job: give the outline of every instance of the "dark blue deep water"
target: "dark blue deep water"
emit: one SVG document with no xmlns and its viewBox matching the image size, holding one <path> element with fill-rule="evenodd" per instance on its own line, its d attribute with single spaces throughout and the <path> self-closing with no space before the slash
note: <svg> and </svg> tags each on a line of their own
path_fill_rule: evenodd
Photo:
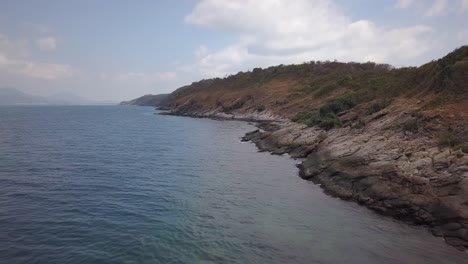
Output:
<svg viewBox="0 0 468 264">
<path fill-rule="evenodd" d="M 254 127 L 244 122 L 224 122 L 200 119 L 155 115 L 153 109 L 145 107 L 0 107 L 0 263 L 280 263 L 468 263 L 468 255 L 452 248 L 422 228 L 409 226 L 381 216 L 355 204 L 339 200 L 325 195 L 319 187 L 298 177 L 294 161 L 285 156 L 273 156 L 267 153 L 258 153 L 254 145 L 239 142 L 239 138 Z"/>
</svg>

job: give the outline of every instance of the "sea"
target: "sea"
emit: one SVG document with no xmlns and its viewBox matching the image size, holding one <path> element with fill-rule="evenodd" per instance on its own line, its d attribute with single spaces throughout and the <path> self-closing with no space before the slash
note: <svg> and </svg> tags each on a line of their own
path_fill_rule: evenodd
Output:
<svg viewBox="0 0 468 264">
<path fill-rule="evenodd" d="M 359 205 L 329 196 L 317 185 L 298 177 L 297 161 L 287 156 L 277 156 L 258 151 L 253 143 L 241 143 L 240 137 L 256 128 L 250 123 L 238 121 L 220 121 L 161 115 L 152 107 L 117 106 L 1 106 L 0 111 L 0 263 L 14 264 L 19 263 L 200 263 L 392 263 L 468 263 L 468 255 L 449 246 L 440 238 L 432 236 L 426 227 L 413 226 L 377 214 Z"/>
</svg>

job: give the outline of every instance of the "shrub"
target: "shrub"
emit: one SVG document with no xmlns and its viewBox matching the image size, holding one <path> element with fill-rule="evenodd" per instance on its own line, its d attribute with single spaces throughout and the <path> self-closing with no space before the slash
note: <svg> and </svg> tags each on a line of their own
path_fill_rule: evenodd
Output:
<svg viewBox="0 0 468 264">
<path fill-rule="evenodd" d="M 319 98 L 329 94 L 336 90 L 339 87 L 335 84 L 331 84 L 329 85 L 323 86 L 318 90 L 314 93 L 314 97 L 317 98 Z"/>
<path fill-rule="evenodd" d="M 342 126 L 342 122 L 340 120 L 337 116 L 333 114 L 330 114 L 325 116 L 320 118 L 321 119 L 316 120 L 315 124 L 324 129 L 327 130 L 337 127 L 341 127 Z"/>
<path fill-rule="evenodd" d="M 342 124 L 339 118 L 336 114 L 332 113 L 325 114 L 321 114 L 321 112 L 317 110 L 313 110 L 315 111 L 305 112 L 299 113 L 294 119 L 293 117 L 293 121 L 297 122 L 302 123 L 310 127 L 314 126 L 318 126 L 323 129 L 327 130 L 331 129 L 335 127 L 340 127 Z"/>
<path fill-rule="evenodd" d="M 368 106 L 366 110 L 366 114 L 369 115 L 373 114 L 380 111 L 384 109 L 391 104 L 390 100 L 385 100 L 383 101 L 376 102 Z"/>
<path fill-rule="evenodd" d="M 319 110 L 321 115 L 324 116 L 328 114 L 337 114 L 344 111 L 348 110 L 354 107 L 357 103 L 357 99 L 355 94 L 353 93 L 349 93 L 341 96 L 328 101 L 328 102 L 323 105 Z"/>
<path fill-rule="evenodd" d="M 408 121 L 404 123 L 403 122 L 402 129 L 405 131 L 413 132 L 417 132 L 419 127 L 418 121 L 414 119 L 409 121 Z"/>
<path fill-rule="evenodd" d="M 411 116 L 417 119 L 422 119 L 424 118 L 424 114 L 420 111 L 415 111 L 411 113 Z"/>
<path fill-rule="evenodd" d="M 312 83 L 314 84 L 310 84 L 306 89 L 306 92 L 309 93 L 315 92 L 316 91 L 320 88 L 320 84 L 316 83 Z"/>
<path fill-rule="evenodd" d="M 439 137 L 439 145 L 442 147 L 456 147 L 456 146 L 461 144 L 462 142 L 460 138 L 452 132 L 446 132 Z"/>
<path fill-rule="evenodd" d="M 351 128 L 357 129 L 361 129 L 365 127 L 366 124 L 365 123 L 363 120 L 359 119 L 357 122 L 351 125 Z"/>
<path fill-rule="evenodd" d="M 342 123 L 337 115 L 342 112 L 350 109 L 356 105 L 356 99 L 355 94 L 350 93 L 331 100 L 326 103 L 321 107 L 317 110 L 312 111 L 308 112 L 302 112 L 297 114 L 292 120 L 295 122 L 306 124 L 308 126 L 318 126 L 324 129 L 328 130 L 333 128 L 342 126 Z"/>
<path fill-rule="evenodd" d="M 468 154 L 468 143 L 465 143 L 461 145 L 460 149 L 463 153 Z"/>
<path fill-rule="evenodd" d="M 318 112 L 315 110 L 316 111 L 305 112 L 301 112 L 297 114 L 293 119 L 292 117 L 292 121 L 300 123 L 302 123 L 306 124 L 306 122 L 316 116 L 317 116 Z"/>
<path fill-rule="evenodd" d="M 266 110 L 264 109 L 266 109 L 264 105 L 260 105 L 256 107 L 257 112 L 262 112 Z"/>
</svg>

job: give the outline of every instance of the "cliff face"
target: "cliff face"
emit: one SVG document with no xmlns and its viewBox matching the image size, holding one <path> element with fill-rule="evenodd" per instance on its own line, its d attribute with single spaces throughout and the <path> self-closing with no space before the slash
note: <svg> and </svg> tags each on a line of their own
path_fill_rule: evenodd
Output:
<svg viewBox="0 0 468 264">
<path fill-rule="evenodd" d="M 150 106 L 159 107 L 164 101 L 168 96 L 168 94 L 164 94 L 154 95 L 149 94 L 129 101 L 123 101 L 118 105 L 127 105 L 146 106 Z"/>
<path fill-rule="evenodd" d="M 260 123 L 260 129 L 246 135 L 243 140 L 255 142 L 260 150 L 270 151 L 275 154 L 289 153 L 292 157 L 304 159 L 299 166 L 301 177 L 319 183 L 327 192 L 342 198 L 356 201 L 374 210 L 406 221 L 430 226 L 435 235 L 443 236 L 448 243 L 460 249 L 468 248 L 468 68 L 468 46 L 464 46 L 442 58 L 419 67 L 395 69 L 388 65 L 328 62 L 313 62 L 300 65 L 278 66 L 241 73 L 222 79 L 205 80 L 180 88 L 170 95 L 162 106 L 172 114 L 202 117 L 215 117 L 271 121 L 266 124 Z"/>
</svg>

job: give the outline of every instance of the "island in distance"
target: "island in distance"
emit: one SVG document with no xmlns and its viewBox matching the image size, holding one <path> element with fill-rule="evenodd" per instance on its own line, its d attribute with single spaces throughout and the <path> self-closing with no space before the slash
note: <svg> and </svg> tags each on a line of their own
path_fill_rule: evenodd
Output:
<svg viewBox="0 0 468 264">
<path fill-rule="evenodd" d="M 264 69 L 258 68 L 226 77 L 199 81 L 180 88 L 156 102 L 146 99 L 161 98 L 157 96 L 146 96 L 130 101 L 136 105 L 150 105 L 166 110 L 165 114 L 187 116 L 258 121 L 259 130 L 248 133 L 242 140 L 254 142 L 260 150 L 304 159 L 299 166 L 301 178 L 318 183 L 326 192 L 344 199 L 355 201 L 378 212 L 412 223 L 429 226 L 434 235 L 442 236 L 448 244 L 462 250 L 468 247 L 468 46 L 462 46 L 444 57 L 417 67 L 395 68 L 389 65 L 372 63 L 311 62 L 298 65 L 280 65 Z"/>
<path fill-rule="evenodd" d="M 146 106 L 151 106 L 158 107 L 165 101 L 169 94 L 160 94 L 156 95 L 148 94 L 129 101 L 123 101 L 118 105 L 125 105 Z"/>
<path fill-rule="evenodd" d="M 26 93 L 14 88 L 8 87 L 0 87 L 0 105 L 16 106 L 23 105 L 21 106 L 34 105 L 109 105 L 114 104 L 114 102 L 106 101 L 96 101 L 85 98 L 74 94 L 70 92 L 62 92 L 58 93 L 48 96 L 39 96 L 33 95 Z"/>
</svg>

